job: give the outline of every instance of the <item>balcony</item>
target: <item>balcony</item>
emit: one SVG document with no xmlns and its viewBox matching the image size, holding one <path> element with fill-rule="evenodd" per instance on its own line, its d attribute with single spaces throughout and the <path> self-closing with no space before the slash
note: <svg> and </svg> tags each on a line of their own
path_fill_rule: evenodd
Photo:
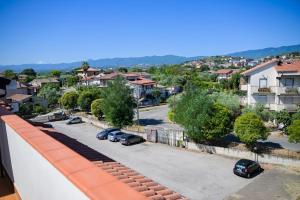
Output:
<svg viewBox="0 0 300 200">
<path fill-rule="evenodd" d="M 279 104 L 281 105 L 276 105 L 277 109 L 275 110 L 279 111 L 282 110 L 293 111 L 297 111 L 299 107 L 299 105 L 295 104 Z"/>
<path fill-rule="evenodd" d="M 275 95 L 276 91 L 276 87 L 266 87 L 262 88 L 258 86 L 251 86 L 251 94 L 258 95 Z"/>
<path fill-rule="evenodd" d="M 288 96 L 299 96 L 300 94 L 300 87 L 296 86 L 292 87 L 276 87 L 276 93 L 277 95 Z"/>
</svg>

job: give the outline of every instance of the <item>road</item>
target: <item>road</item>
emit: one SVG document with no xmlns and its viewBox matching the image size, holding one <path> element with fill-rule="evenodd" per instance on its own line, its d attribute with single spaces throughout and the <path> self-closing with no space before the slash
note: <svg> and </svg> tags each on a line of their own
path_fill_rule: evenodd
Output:
<svg viewBox="0 0 300 200">
<path fill-rule="evenodd" d="M 70 125 L 65 125 L 64 121 L 50 122 L 56 130 L 101 153 L 135 170 L 161 184 L 166 186 L 175 191 L 193 200 L 200 200 L 204 199 L 217 200 L 222 199 L 240 190 L 257 178 L 250 179 L 246 179 L 235 176 L 232 171 L 236 159 L 225 158 L 220 156 L 203 153 L 199 153 L 183 150 L 160 144 L 144 143 L 131 146 L 123 146 L 119 143 L 113 143 L 106 140 L 102 141 L 97 140 L 95 136 L 99 129 L 87 123 Z"/>
<path fill-rule="evenodd" d="M 177 124 L 170 123 L 167 116 L 168 110 L 168 105 L 162 105 L 160 106 L 151 107 L 140 109 L 139 115 L 140 119 L 140 124 L 145 125 L 151 125 L 160 127 L 180 130 L 184 129 Z"/>
</svg>

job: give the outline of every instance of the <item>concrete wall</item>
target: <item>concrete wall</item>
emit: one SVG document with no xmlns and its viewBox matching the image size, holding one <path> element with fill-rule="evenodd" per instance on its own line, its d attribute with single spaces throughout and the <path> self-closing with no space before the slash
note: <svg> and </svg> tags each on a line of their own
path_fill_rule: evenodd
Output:
<svg viewBox="0 0 300 200">
<path fill-rule="evenodd" d="M 1 122 L 0 137 L 0 142 L 2 158 L 2 162 L 4 166 L 15 186 L 19 194 L 23 200 L 60 200 L 64 199 L 69 200 L 82 200 L 89 199 L 81 190 L 72 183 L 59 171 L 46 159 L 9 126 L 3 122 Z"/>
<path fill-rule="evenodd" d="M 254 160 L 256 155 L 255 153 L 248 151 L 244 151 L 236 149 L 231 148 L 227 148 L 198 144 L 191 142 L 187 142 L 186 147 L 187 149 L 211 153 L 222 155 L 230 157 L 239 158 L 244 158 Z M 280 164 L 280 165 L 293 166 L 300 167 L 300 160 L 287 158 L 265 154 L 258 154 L 258 161 L 263 163 Z"/>
</svg>

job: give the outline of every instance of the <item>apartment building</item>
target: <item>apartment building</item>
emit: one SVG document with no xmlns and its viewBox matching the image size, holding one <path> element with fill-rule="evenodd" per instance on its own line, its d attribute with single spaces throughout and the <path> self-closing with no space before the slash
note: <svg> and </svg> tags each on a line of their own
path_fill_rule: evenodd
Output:
<svg viewBox="0 0 300 200">
<path fill-rule="evenodd" d="M 279 111 L 284 109 L 290 112 L 294 112 L 299 109 L 300 103 L 300 60 L 295 60 L 282 62 L 282 61 L 275 59 L 266 62 L 261 64 L 242 73 L 245 83 L 241 85 L 241 90 L 247 91 L 247 105 L 254 105 L 259 103 L 264 105 L 271 110 Z"/>
</svg>

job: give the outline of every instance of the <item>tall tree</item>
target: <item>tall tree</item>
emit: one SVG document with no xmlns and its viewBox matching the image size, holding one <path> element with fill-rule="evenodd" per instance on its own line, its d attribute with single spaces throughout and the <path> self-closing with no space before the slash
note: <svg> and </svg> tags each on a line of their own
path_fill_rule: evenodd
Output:
<svg viewBox="0 0 300 200">
<path fill-rule="evenodd" d="M 12 70 L 5 70 L 4 73 L 4 77 L 10 79 L 17 79 L 17 77 L 16 73 Z"/>
<path fill-rule="evenodd" d="M 25 69 L 20 73 L 28 76 L 36 77 L 37 74 L 34 69 L 30 68 L 26 68 L 28 69 Z"/>
<path fill-rule="evenodd" d="M 90 67 L 87 61 L 83 61 L 82 65 L 81 66 L 82 70 L 83 70 L 85 75 L 86 85 L 88 84 L 87 79 L 87 72 Z"/>
<path fill-rule="evenodd" d="M 61 71 L 57 70 L 52 70 L 51 73 L 52 76 L 59 78 L 61 74 Z"/>
<path fill-rule="evenodd" d="M 111 123 L 113 125 L 117 127 L 121 128 L 127 125 L 131 125 L 133 123 L 134 113 L 134 108 L 136 107 L 136 103 L 131 90 L 126 84 L 126 81 L 120 76 L 113 80 L 115 81 L 109 82 L 108 87 L 105 93 L 104 92 L 104 97 L 102 102 L 103 104 L 103 112 L 107 121 Z"/>
<path fill-rule="evenodd" d="M 51 84 L 45 84 L 40 90 L 38 94 L 38 97 L 40 97 L 46 100 L 48 100 L 47 101 L 49 105 L 53 105 L 57 104 L 60 97 L 60 94 L 59 87 L 55 85 Z"/>
</svg>

